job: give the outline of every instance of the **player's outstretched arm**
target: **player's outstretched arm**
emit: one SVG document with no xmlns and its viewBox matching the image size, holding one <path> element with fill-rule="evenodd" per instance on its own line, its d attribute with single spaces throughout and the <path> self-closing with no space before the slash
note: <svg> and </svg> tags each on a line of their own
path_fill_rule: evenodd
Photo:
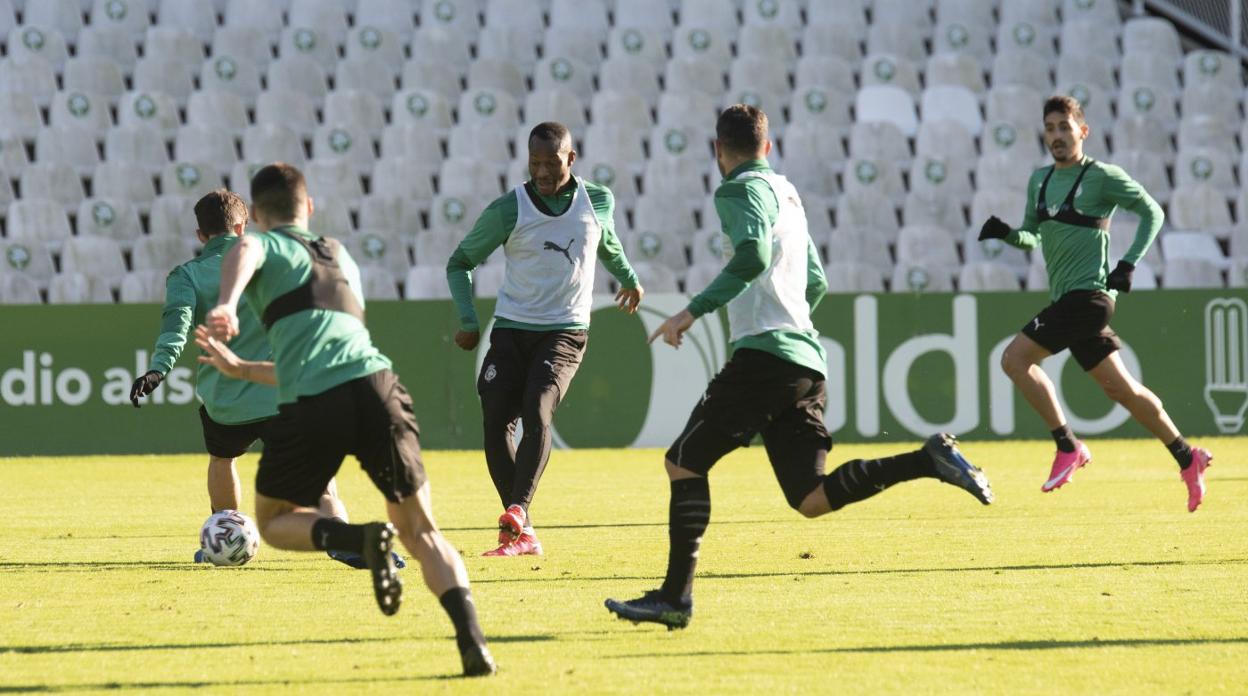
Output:
<svg viewBox="0 0 1248 696">
<path fill-rule="evenodd" d="M 166 299 L 162 311 L 161 331 L 157 339 L 147 371 L 138 377 L 132 385 L 130 400 L 135 408 L 141 408 L 140 399 L 149 395 L 157 388 L 177 361 L 188 339 L 188 335 L 193 326 L 193 316 L 196 305 L 196 297 L 193 285 L 184 269 L 180 267 L 169 274 L 166 280 Z"/>
<path fill-rule="evenodd" d="M 648 343 L 652 344 L 655 339 L 662 336 L 665 343 L 679 349 L 682 342 L 683 335 L 695 322 L 696 318 L 690 310 L 686 308 L 680 312 L 664 321 L 648 339 Z"/>
<path fill-rule="evenodd" d="M 275 363 L 268 361 L 250 361 L 239 358 L 226 344 L 217 339 L 205 325 L 199 325 L 195 331 L 195 342 L 205 353 L 198 357 L 198 362 L 211 365 L 228 377 L 270 385 L 276 385 Z"/>
<path fill-rule="evenodd" d="M 265 253 L 260 241 L 251 235 L 246 235 L 228 251 L 223 259 L 221 269 L 221 281 L 217 305 L 205 315 L 205 324 L 216 338 L 227 341 L 238 335 L 237 306 L 243 291 L 262 262 Z"/>
</svg>

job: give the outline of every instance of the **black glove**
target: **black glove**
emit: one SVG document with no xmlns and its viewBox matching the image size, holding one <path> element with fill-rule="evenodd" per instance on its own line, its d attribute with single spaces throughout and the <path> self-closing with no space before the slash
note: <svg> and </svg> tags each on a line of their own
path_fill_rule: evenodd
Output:
<svg viewBox="0 0 1248 696">
<path fill-rule="evenodd" d="M 1012 228 L 1006 223 L 995 216 L 991 216 L 983 225 L 979 234 L 977 241 L 984 241 L 988 239 L 1004 239 L 1012 232 Z"/>
<path fill-rule="evenodd" d="M 1106 287 L 1109 289 L 1129 293 L 1131 288 L 1134 265 L 1120 260 L 1117 265 L 1109 274 L 1106 281 Z"/>
<path fill-rule="evenodd" d="M 130 399 L 135 408 L 140 408 L 139 398 L 151 394 L 162 381 L 165 375 L 157 371 L 149 371 L 134 381 L 130 394 Z"/>
</svg>

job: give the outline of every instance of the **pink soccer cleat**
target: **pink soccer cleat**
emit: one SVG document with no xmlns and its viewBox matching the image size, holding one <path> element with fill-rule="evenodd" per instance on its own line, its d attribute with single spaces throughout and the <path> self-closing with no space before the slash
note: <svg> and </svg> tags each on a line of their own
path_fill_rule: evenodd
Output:
<svg viewBox="0 0 1248 696">
<path fill-rule="evenodd" d="M 498 548 L 484 553 L 483 557 L 510 557 L 528 555 L 543 555 L 543 550 L 541 544 L 531 530 L 523 533 L 513 541 L 501 544 Z"/>
<path fill-rule="evenodd" d="M 1042 492 L 1049 492 L 1058 488 L 1070 481 L 1076 471 L 1091 462 L 1092 458 L 1090 451 L 1083 442 L 1079 440 L 1074 451 L 1069 453 L 1058 450 L 1053 463 L 1049 478 L 1041 487 Z"/>
<path fill-rule="evenodd" d="M 1206 491 L 1206 487 L 1204 479 L 1204 471 L 1211 466 L 1213 456 L 1209 451 L 1202 448 L 1192 448 L 1192 462 L 1186 469 L 1180 469 L 1180 475 L 1187 487 L 1188 493 L 1188 500 L 1187 505 L 1189 512 L 1194 512 L 1203 501 Z"/>
</svg>

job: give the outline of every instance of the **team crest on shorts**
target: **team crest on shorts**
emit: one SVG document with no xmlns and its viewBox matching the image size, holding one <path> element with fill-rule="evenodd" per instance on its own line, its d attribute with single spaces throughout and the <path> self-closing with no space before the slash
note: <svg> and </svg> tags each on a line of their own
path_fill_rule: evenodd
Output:
<svg viewBox="0 0 1248 696">
<path fill-rule="evenodd" d="M 492 382 L 497 375 L 497 371 L 494 364 L 489 364 L 486 368 L 483 377 L 486 382 Z"/>
</svg>

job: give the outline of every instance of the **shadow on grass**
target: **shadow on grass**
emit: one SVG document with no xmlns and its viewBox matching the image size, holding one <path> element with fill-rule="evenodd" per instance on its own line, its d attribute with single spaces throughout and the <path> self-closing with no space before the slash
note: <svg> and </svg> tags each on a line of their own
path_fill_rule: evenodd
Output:
<svg viewBox="0 0 1248 696">
<path fill-rule="evenodd" d="M 91 690 L 172 689 L 237 689 L 245 687 L 272 687 L 276 686 L 307 687 L 338 684 L 346 685 L 359 684 L 412 683 L 446 681 L 469 679 L 457 673 L 442 675 L 382 677 L 286 679 L 281 678 L 227 681 L 167 681 L 135 682 L 119 681 L 55 685 L 30 684 L 0 685 L 0 693 L 64 693 Z"/>
<path fill-rule="evenodd" d="M 306 645 L 344 645 L 378 643 L 405 642 L 423 639 L 415 636 L 395 636 L 391 637 L 333 638 L 283 640 L 187 643 L 141 644 L 69 644 L 62 645 L 0 646 L 0 654 L 40 654 L 98 652 L 222 649 L 246 647 L 295 646 Z M 554 641 L 559 639 L 552 635 L 515 635 L 511 636 L 488 636 L 490 643 L 521 643 Z M 451 640 L 449 636 L 425 637 L 430 640 Z"/>
<path fill-rule="evenodd" d="M 1016 572 L 1115 568 L 1226 565 L 1248 564 L 1248 559 L 1217 559 L 1196 561 L 1167 560 L 1163 561 L 1131 561 L 1053 564 L 1037 564 L 969 567 L 914 568 L 798 571 L 747 573 L 711 573 L 699 574 L 698 579 L 739 579 L 800 576 L 805 577 L 874 575 L 981 572 Z M 539 578 L 527 577 L 522 581 L 526 583 L 542 582 L 633 581 L 652 581 L 662 576 L 581 576 L 571 574 L 558 577 Z M 492 579 L 473 579 L 474 584 L 515 582 L 515 578 L 496 578 Z"/>
<path fill-rule="evenodd" d="M 852 654 L 954 652 L 985 650 L 1006 651 L 1036 651 L 1081 648 L 1115 648 L 1119 647 L 1136 648 L 1214 645 L 1248 645 L 1248 637 L 1229 637 L 1225 638 L 1146 638 L 1063 640 L 1042 639 L 993 642 L 871 646 L 794 650 L 704 651 L 653 653 L 642 653 L 610 656 L 611 659 L 657 658 L 670 657 L 684 658 L 693 657 L 757 656 L 780 656 L 814 654 Z"/>
<path fill-rule="evenodd" d="M 540 531 L 555 530 L 596 529 L 604 528 L 617 529 L 625 528 L 668 527 L 668 520 L 656 522 L 642 522 L 566 524 L 548 524 L 542 523 L 538 525 Z M 764 519 L 762 520 L 717 520 L 716 525 L 730 526 L 735 525 L 769 525 L 786 523 L 786 520 L 772 519 Z M 444 532 L 464 532 L 479 531 L 498 532 L 498 525 L 490 526 L 441 526 L 440 530 Z"/>
<path fill-rule="evenodd" d="M 202 572 L 217 570 L 216 566 L 201 563 L 164 561 L 140 561 L 94 561 L 0 562 L 0 574 L 33 571 L 53 570 L 60 573 L 67 572 L 72 573 L 131 570 L 181 571 Z M 224 568 L 227 572 L 306 572 L 306 567 L 294 560 L 265 560 L 263 564 Z"/>
</svg>

